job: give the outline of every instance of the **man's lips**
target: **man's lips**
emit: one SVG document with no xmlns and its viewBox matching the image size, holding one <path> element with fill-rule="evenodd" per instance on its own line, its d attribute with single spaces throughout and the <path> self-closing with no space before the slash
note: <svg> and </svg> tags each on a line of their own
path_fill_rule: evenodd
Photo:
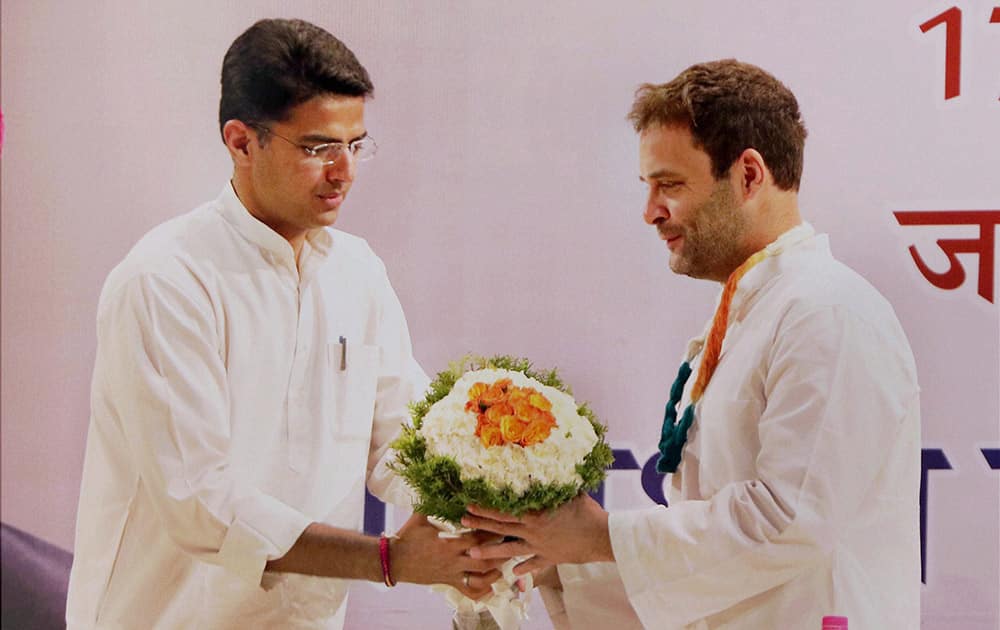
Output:
<svg viewBox="0 0 1000 630">
<path fill-rule="evenodd" d="M 668 247 L 669 248 L 673 249 L 673 247 L 677 245 L 679 241 L 682 237 L 681 233 L 668 232 L 660 230 L 658 230 L 660 238 L 666 242 Z"/>
<path fill-rule="evenodd" d="M 344 198 L 343 191 L 338 191 L 336 192 L 330 192 L 317 195 L 324 203 L 330 206 L 335 206 L 340 204 Z"/>
</svg>

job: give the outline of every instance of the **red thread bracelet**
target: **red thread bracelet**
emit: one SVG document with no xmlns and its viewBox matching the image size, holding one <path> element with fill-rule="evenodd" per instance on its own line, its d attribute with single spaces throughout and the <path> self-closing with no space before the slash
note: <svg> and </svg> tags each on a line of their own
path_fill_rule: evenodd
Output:
<svg viewBox="0 0 1000 630">
<path fill-rule="evenodd" d="M 393 587 L 396 583 L 393 579 L 391 573 L 390 548 L 389 538 L 383 533 L 379 539 L 379 551 L 383 576 L 384 582 L 387 587 Z"/>
</svg>

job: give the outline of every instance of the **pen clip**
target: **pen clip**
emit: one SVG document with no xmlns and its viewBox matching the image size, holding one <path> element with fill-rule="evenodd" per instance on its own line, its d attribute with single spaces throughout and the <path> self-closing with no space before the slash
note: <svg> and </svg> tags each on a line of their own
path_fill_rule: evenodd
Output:
<svg viewBox="0 0 1000 630">
<path fill-rule="evenodd" d="M 344 336 L 340 336 L 339 341 L 341 345 L 341 355 L 340 370 L 342 371 L 346 370 L 347 360 L 347 338 Z"/>
</svg>

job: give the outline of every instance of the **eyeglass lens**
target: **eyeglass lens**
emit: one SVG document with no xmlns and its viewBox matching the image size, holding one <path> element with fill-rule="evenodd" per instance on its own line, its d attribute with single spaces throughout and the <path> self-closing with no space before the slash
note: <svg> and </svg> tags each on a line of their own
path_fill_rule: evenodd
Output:
<svg viewBox="0 0 1000 630">
<path fill-rule="evenodd" d="M 355 141 L 348 145 L 340 143 L 333 143 L 317 147 L 320 150 L 315 154 L 325 163 L 335 162 L 344 150 L 351 150 L 356 161 L 364 161 L 374 157 L 376 146 L 372 139 L 367 137 L 360 140 Z"/>
</svg>

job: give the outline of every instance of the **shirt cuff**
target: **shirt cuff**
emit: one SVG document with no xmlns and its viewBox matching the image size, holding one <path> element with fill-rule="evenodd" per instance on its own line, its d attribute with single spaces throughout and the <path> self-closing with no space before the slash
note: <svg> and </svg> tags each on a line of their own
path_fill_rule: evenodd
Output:
<svg viewBox="0 0 1000 630">
<path fill-rule="evenodd" d="M 642 630 L 644 626 L 631 605 L 616 564 L 611 562 L 601 562 L 584 564 L 566 564 L 556 565 L 563 588 L 561 600 L 572 628 L 602 627 L 613 628 L 617 630 Z"/>
<path fill-rule="evenodd" d="M 548 614 L 554 630 L 572 630 L 572 626 L 568 617 L 562 595 L 562 591 L 551 587 L 544 586 L 538 588 L 538 592 Z"/>
<path fill-rule="evenodd" d="M 644 562 L 649 562 L 651 540 L 643 522 L 649 517 L 650 510 L 632 510 L 630 511 L 614 511 L 609 514 L 609 533 L 616 565 L 623 589 L 637 615 L 648 623 L 655 622 L 657 616 L 655 606 L 649 606 L 647 590 L 659 588 L 663 588 L 664 584 L 657 584 L 657 576 L 648 575 Z M 657 510 L 664 508 L 653 508 Z"/>
<path fill-rule="evenodd" d="M 245 503 L 236 510 L 236 517 L 229 527 L 219 551 L 219 563 L 247 583 L 260 586 L 267 590 L 267 583 L 263 579 L 267 561 L 282 557 L 287 553 L 312 521 L 300 512 L 277 500 L 265 495 L 258 495 L 254 501 Z"/>
</svg>

